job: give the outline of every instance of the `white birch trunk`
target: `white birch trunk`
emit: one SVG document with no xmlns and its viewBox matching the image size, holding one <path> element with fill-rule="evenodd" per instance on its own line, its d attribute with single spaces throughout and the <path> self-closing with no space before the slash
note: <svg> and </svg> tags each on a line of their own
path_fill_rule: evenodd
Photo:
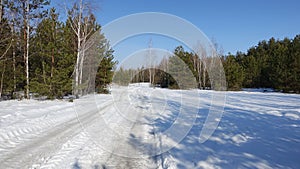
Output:
<svg viewBox="0 0 300 169">
<path fill-rule="evenodd" d="M 198 58 L 197 64 L 197 68 L 199 83 L 199 88 L 202 89 L 202 85 L 201 72 L 202 70 L 201 69 L 202 61 L 199 59 Z"/>
<path fill-rule="evenodd" d="M 80 9 L 78 18 L 77 23 L 77 33 L 76 31 L 77 37 L 77 56 L 75 68 L 75 95 L 79 95 L 80 94 L 79 90 L 80 82 L 79 83 L 80 79 L 79 75 L 80 69 L 81 52 L 81 25 L 82 9 L 82 0 L 80 2 L 80 7 L 79 7 Z"/>
<path fill-rule="evenodd" d="M 83 71 L 85 56 L 86 45 L 87 35 L 86 37 L 87 33 L 86 34 L 87 30 L 87 24 L 86 22 L 88 21 L 84 20 L 82 34 L 81 51 L 81 55 L 79 69 L 79 84 L 82 85 L 83 81 Z M 84 94 L 82 92 L 82 90 L 80 94 Z"/>
<path fill-rule="evenodd" d="M 12 44 L 13 42 L 12 46 L 12 50 L 13 64 L 13 77 L 14 81 L 13 88 L 13 92 L 17 91 L 16 90 L 16 59 L 15 44 L 15 31 L 14 22 L 16 21 L 13 21 L 13 23 L 11 27 L 12 37 Z"/>
<path fill-rule="evenodd" d="M 30 92 L 29 85 L 30 85 L 29 82 L 29 36 L 30 32 L 29 15 L 29 0 L 27 0 L 26 9 L 26 29 L 27 27 L 26 32 L 26 55 L 25 60 L 26 82 L 26 98 L 29 99 L 29 90 Z"/>
</svg>

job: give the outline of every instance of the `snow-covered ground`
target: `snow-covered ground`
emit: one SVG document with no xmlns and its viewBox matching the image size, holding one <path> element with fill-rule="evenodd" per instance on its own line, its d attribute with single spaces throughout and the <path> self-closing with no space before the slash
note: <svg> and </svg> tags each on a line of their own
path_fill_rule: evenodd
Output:
<svg viewBox="0 0 300 169">
<path fill-rule="evenodd" d="M 88 95 L 73 102 L 61 101 L 43 101 L 27 100 L 19 101 L 15 100 L 0 102 L 0 168 L 72 168 L 77 169 L 94 168 L 193 168 L 300 168 L 300 95 L 276 93 L 246 92 L 223 92 L 226 96 L 223 115 L 217 128 L 210 138 L 203 143 L 199 143 L 199 136 L 212 104 L 213 95 L 219 92 L 194 90 L 187 91 L 150 88 L 146 85 L 131 85 L 127 87 L 112 87 L 112 95 Z"/>
</svg>

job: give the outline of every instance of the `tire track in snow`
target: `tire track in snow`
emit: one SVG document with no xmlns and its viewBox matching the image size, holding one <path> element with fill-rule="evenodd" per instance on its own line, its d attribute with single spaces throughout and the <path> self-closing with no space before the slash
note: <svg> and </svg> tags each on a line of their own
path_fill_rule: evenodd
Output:
<svg viewBox="0 0 300 169">
<path fill-rule="evenodd" d="M 5 124 L 5 126 L 1 126 L 0 125 L 1 129 L 5 129 L 8 126 L 13 126 L 19 123 L 23 123 L 26 122 L 31 123 L 33 119 L 42 119 L 46 118 L 49 114 L 54 114 L 63 110 L 65 111 L 67 109 L 72 108 L 75 106 L 72 104 L 68 105 L 63 105 L 63 107 L 56 105 L 47 106 L 47 109 L 36 107 L 29 109 L 30 110 L 20 112 L 22 109 L 22 107 L 13 108 L 7 107 L 5 108 L 6 110 L 15 111 L 15 113 L 11 114 L 12 113 L 8 114 L 0 115 L 0 124 Z M 34 115 L 35 117 L 33 118 L 30 116 Z M 26 104 L 26 106 L 23 106 L 23 108 L 29 105 Z M 63 102 L 58 102 L 61 103 L 65 103 Z M 35 103 L 34 101 L 33 104 Z M 29 120 L 28 118 L 29 116 Z"/>
<path fill-rule="evenodd" d="M 123 126 L 115 127 L 114 130 L 123 131 L 122 136 L 116 137 L 114 141 L 116 144 L 108 158 L 106 159 L 104 165 L 103 163 L 104 168 L 158 168 L 156 164 L 150 155 L 153 153 L 152 146 L 144 145 L 148 143 L 141 142 L 148 138 L 153 139 L 153 137 L 150 133 L 149 124 L 142 120 L 149 112 L 150 104 L 149 97 L 144 95 L 142 90 L 139 89 L 135 90 L 130 90 L 127 96 L 123 95 L 119 98 L 120 104 L 130 102 L 129 109 L 123 109 L 123 120 L 117 122 Z M 129 121 L 134 119 L 136 121 Z"/>
<path fill-rule="evenodd" d="M 3 156 L 0 157 L 0 162 L 4 168 L 11 168 L 11 166 L 16 166 L 24 168 L 28 168 L 35 164 L 33 167 L 34 168 L 38 166 L 50 157 L 56 152 L 61 149 L 62 144 L 66 142 L 77 135 L 82 132 L 82 124 L 87 126 L 93 123 L 98 118 L 94 118 L 100 113 L 95 111 L 86 112 L 80 116 L 81 124 L 79 123 L 77 118 L 71 120 L 63 124 L 56 126 L 45 134 L 41 136 L 39 136 L 35 139 L 25 143 L 8 152 Z M 111 104 L 106 105 L 101 112 L 107 107 L 113 103 L 109 103 Z M 61 156 L 63 160 L 64 155 Z"/>
<path fill-rule="evenodd" d="M 62 167 L 63 164 L 61 164 L 69 159 L 69 157 L 74 157 L 71 155 L 75 153 L 78 151 L 89 141 L 89 136 L 84 132 L 82 132 L 77 135 L 63 144 L 58 152 L 55 152 L 55 155 L 45 158 L 45 160 L 43 160 L 42 164 L 40 164 L 39 168 L 43 169 L 53 169 Z M 34 165 L 32 166 L 36 166 L 38 165 Z M 74 160 L 72 159 L 71 159 L 69 160 Z"/>
<path fill-rule="evenodd" d="M 12 150 L 10 149 L 16 147 L 19 145 L 27 141 L 28 140 L 32 139 L 55 126 L 60 125 L 70 118 L 70 116 L 66 116 L 63 118 L 53 118 L 53 116 L 48 116 L 48 113 L 43 115 L 44 116 L 40 118 L 30 119 L 29 123 L 24 122 L 20 123 L 16 123 L 16 125 L 10 125 L 6 127 L 1 128 L 0 131 L 0 154 L 1 156 L 3 152 Z M 65 110 L 69 110 L 74 111 L 74 109 L 69 107 L 54 109 L 56 111 Z M 56 106 L 51 106 L 54 107 Z M 73 118 L 75 117 L 74 115 Z"/>
</svg>

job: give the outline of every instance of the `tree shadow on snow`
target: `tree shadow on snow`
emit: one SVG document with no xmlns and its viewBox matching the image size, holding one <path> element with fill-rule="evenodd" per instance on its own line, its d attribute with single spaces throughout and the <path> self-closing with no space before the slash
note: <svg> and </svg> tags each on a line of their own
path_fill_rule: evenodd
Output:
<svg viewBox="0 0 300 169">
<path fill-rule="evenodd" d="M 160 114 L 154 119 L 146 119 L 154 125 L 153 129 L 150 134 L 156 135 L 158 144 L 152 144 L 148 145 L 140 139 L 135 137 L 130 137 L 129 142 L 132 146 L 143 145 L 149 150 L 148 155 L 152 155 L 154 151 L 159 152 L 159 149 L 165 146 L 172 146 L 173 148 L 168 151 L 151 157 L 153 160 L 161 163 L 160 165 L 164 168 L 174 165 L 178 168 L 215 168 L 219 167 L 224 168 L 298 168 L 300 165 L 299 159 L 300 151 L 300 138 L 299 121 L 269 114 L 260 114 L 255 111 L 249 110 L 240 106 L 239 107 L 225 106 L 224 113 L 218 127 L 210 138 L 204 143 L 199 143 L 199 136 L 204 123 L 208 114 L 210 105 L 202 103 L 201 108 L 191 107 L 183 107 L 188 111 L 198 111 L 198 115 L 193 126 L 185 138 L 177 145 L 169 144 L 170 141 L 164 140 L 165 137 L 171 140 L 175 140 L 172 135 L 165 135 L 164 131 L 171 127 L 179 113 L 181 103 L 174 101 L 168 101 L 167 106 L 171 113 L 167 114 Z M 299 127 L 291 127 L 291 124 L 295 124 Z M 190 119 L 189 114 L 186 114 L 186 119 Z M 145 151 L 144 147 L 141 151 Z"/>
</svg>

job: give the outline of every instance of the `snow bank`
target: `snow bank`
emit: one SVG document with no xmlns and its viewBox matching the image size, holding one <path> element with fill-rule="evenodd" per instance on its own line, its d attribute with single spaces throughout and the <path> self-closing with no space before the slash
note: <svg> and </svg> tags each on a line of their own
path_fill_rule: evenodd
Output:
<svg viewBox="0 0 300 169">
<path fill-rule="evenodd" d="M 150 87 L 151 86 L 150 83 L 131 83 L 130 82 L 129 87 Z"/>
</svg>

